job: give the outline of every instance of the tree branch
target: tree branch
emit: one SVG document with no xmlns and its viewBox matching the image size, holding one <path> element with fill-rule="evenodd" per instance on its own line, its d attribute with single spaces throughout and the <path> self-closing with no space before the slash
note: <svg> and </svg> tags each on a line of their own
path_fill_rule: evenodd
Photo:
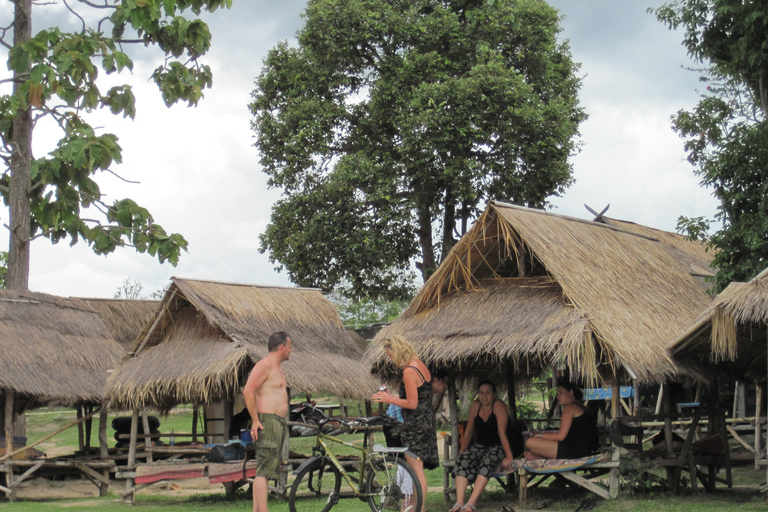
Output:
<svg viewBox="0 0 768 512">
<path fill-rule="evenodd" d="M 68 10 L 76 17 L 81 21 L 82 27 L 82 32 L 85 32 L 86 28 L 86 24 L 84 19 L 70 6 L 67 0 L 63 0 L 63 2 L 67 9 Z"/>
</svg>

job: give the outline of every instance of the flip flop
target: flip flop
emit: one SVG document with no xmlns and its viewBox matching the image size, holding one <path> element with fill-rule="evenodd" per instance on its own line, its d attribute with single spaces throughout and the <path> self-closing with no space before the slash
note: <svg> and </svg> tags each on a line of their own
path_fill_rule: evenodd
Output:
<svg viewBox="0 0 768 512">
<path fill-rule="evenodd" d="M 461 512 L 475 512 L 475 507 L 470 504 L 466 503 L 461 510 Z"/>
<path fill-rule="evenodd" d="M 449 512 L 460 512 L 464 506 L 463 504 L 459 504 L 457 501 L 448 511 Z"/>
</svg>

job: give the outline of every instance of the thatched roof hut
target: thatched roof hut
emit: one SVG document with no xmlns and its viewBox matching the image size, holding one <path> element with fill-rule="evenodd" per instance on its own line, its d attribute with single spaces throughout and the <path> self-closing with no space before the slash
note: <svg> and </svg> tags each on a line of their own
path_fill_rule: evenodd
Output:
<svg viewBox="0 0 768 512">
<path fill-rule="evenodd" d="M 719 374 L 741 380 L 765 382 L 768 351 L 768 268 L 747 283 L 733 282 L 722 292 L 713 301 L 682 335 L 670 344 L 668 348 L 676 362 L 685 366 L 692 365 L 708 367 Z"/>
<path fill-rule="evenodd" d="M 209 403 L 234 397 L 254 364 L 268 353 L 266 343 L 271 334 L 278 331 L 288 331 L 293 342 L 292 358 L 282 365 L 293 394 L 329 392 L 343 398 L 369 397 L 376 385 L 360 361 L 363 351 L 345 332 L 335 308 L 318 290 L 236 284 L 173 278 L 172 283 L 154 316 L 108 381 L 107 392 L 114 405 L 125 409 L 148 407 L 167 410 L 179 403 Z"/>
<path fill-rule="evenodd" d="M 127 352 L 138 336 L 147 325 L 157 310 L 160 302 L 159 300 L 129 299 L 88 298 L 83 300 L 98 313 L 115 339 Z"/>
<path fill-rule="evenodd" d="M 12 390 L 21 402 L 26 402 L 26 408 L 47 403 L 59 403 L 69 405 L 85 402 L 97 402 L 102 399 L 108 371 L 117 365 L 124 352 L 98 314 L 83 300 L 26 291 L 0 290 L 0 352 L 4 355 L 0 359 L 0 388 Z"/>
<path fill-rule="evenodd" d="M 670 234 L 662 239 L 630 229 L 497 202 L 493 201 L 434 273 L 402 315 L 377 335 L 365 358 L 378 372 L 387 373 L 382 343 L 391 334 L 401 334 L 411 341 L 430 368 L 445 369 L 459 377 L 481 369 L 490 371 L 512 362 L 517 369 L 533 373 L 560 360 L 566 363 L 574 377 L 596 384 L 624 369 L 641 382 L 660 383 L 679 373 L 664 347 L 708 304 L 709 298 L 691 274 L 705 270 L 700 265 L 682 264 L 672 253 L 693 262 L 704 253 L 698 249 L 681 251 L 682 237 Z"/>
</svg>

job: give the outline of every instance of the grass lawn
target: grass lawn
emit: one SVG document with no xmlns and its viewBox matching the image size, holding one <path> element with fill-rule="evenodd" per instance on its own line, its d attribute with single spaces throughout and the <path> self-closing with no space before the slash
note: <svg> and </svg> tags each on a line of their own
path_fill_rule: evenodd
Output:
<svg viewBox="0 0 768 512">
<path fill-rule="evenodd" d="M 765 470 L 754 471 L 751 466 L 734 467 L 734 489 L 725 489 L 721 483 L 715 493 L 693 493 L 687 488 L 678 496 L 656 491 L 633 492 L 627 487 L 623 488 L 619 500 L 607 502 L 598 498 L 594 510 L 609 512 L 637 511 L 642 512 L 670 511 L 691 512 L 720 511 L 768 511 L 768 502 L 765 495 L 759 493 L 756 487 L 765 481 Z M 143 512 L 166 511 L 205 511 L 218 512 L 251 510 L 250 498 L 242 489 L 235 501 L 226 501 L 223 491 L 206 494 L 192 490 L 184 493 L 172 490 L 159 491 L 151 489 L 137 493 L 136 507 Z M 129 507 L 118 499 L 122 481 L 114 483 L 111 496 L 100 498 L 94 485 L 68 481 L 36 484 L 43 488 L 51 488 L 50 494 L 55 496 L 55 491 L 77 483 L 80 489 L 90 489 L 90 495 L 82 498 L 47 498 L 48 492 L 13 503 L 1 503 L 1 512 L 62 510 L 109 511 L 126 511 Z M 476 512 L 496 512 L 506 505 L 518 511 L 536 510 L 536 505 L 545 500 L 553 500 L 547 510 L 575 511 L 583 499 L 591 497 L 585 490 L 548 486 L 543 486 L 529 491 L 529 500 L 525 507 L 518 507 L 516 494 L 507 495 L 496 482 L 491 482 L 478 507 Z M 75 418 L 75 412 L 70 409 L 43 410 L 35 411 L 27 417 L 28 443 L 34 442 Z M 451 504 L 442 501 L 442 468 L 426 472 L 430 489 L 426 504 L 430 512 L 445 512 Z M 161 417 L 161 432 L 191 432 L 191 410 L 182 408 L 165 418 Z M 77 428 L 72 428 L 43 444 L 43 451 L 58 453 L 71 453 L 77 446 Z M 356 499 L 341 500 L 332 510 L 336 512 L 369 511 L 368 505 Z M 298 453 L 309 454 L 314 443 L 314 437 L 291 438 L 291 449 Z M 288 512 L 287 502 L 270 499 L 270 512 Z M 97 444 L 98 418 L 94 422 L 92 444 Z M 107 431 L 111 446 L 115 443 L 111 424 Z M 316 508 L 306 501 L 299 509 L 310 511 Z M 349 437 L 357 442 L 361 437 Z"/>
</svg>

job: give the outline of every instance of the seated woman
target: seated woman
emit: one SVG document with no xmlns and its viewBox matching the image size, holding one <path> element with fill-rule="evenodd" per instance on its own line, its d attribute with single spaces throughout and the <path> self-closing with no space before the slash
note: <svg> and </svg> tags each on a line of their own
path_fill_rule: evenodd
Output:
<svg viewBox="0 0 768 512">
<path fill-rule="evenodd" d="M 586 408 L 582 401 L 583 395 L 581 389 L 569 382 L 564 382 L 557 386 L 557 400 L 559 405 L 563 407 L 560 428 L 557 432 L 536 434 L 526 440 L 526 446 L 528 450 L 524 454 L 527 459 L 573 459 L 586 457 L 594 453 L 599 448 L 599 436 L 595 417 Z"/>
<path fill-rule="evenodd" d="M 467 425 L 462 437 L 459 453 L 454 470 L 457 501 L 448 512 L 473 512 L 480 495 L 487 484 L 490 476 L 497 468 L 501 462 L 504 468 L 510 467 L 513 459 L 513 455 L 507 435 L 508 412 L 503 401 L 496 398 L 495 384 L 486 380 L 479 385 L 477 399 L 471 404 Z M 466 492 L 469 482 L 475 480 L 474 489 L 468 501 L 464 502 Z M 476 443 L 469 447 L 474 432 L 476 436 Z"/>
</svg>

